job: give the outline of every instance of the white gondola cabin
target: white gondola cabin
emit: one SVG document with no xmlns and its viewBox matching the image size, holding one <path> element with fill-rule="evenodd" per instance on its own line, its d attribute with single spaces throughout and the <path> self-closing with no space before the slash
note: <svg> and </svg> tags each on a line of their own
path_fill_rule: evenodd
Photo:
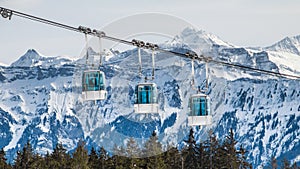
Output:
<svg viewBox="0 0 300 169">
<path fill-rule="evenodd" d="M 99 70 L 88 70 L 83 72 L 82 81 L 82 96 L 84 100 L 105 100 L 107 95 L 107 91 L 105 89 L 105 76 L 103 72 Z"/>
<path fill-rule="evenodd" d="M 135 89 L 135 95 L 134 112 L 137 113 L 158 113 L 158 107 L 157 92 L 157 88 L 155 83 L 141 83 L 137 85 Z"/>
<path fill-rule="evenodd" d="M 210 125 L 212 122 L 212 117 L 210 114 L 210 99 L 207 95 L 199 93 L 200 94 L 196 94 L 192 95 L 189 101 L 189 106 L 188 125 L 191 126 L 197 126 Z"/>
</svg>

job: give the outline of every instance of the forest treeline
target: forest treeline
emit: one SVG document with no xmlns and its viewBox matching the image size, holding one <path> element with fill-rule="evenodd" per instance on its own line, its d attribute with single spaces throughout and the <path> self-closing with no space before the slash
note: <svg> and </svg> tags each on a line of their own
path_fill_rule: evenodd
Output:
<svg viewBox="0 0 300 169">
<path fill-rule="evenodd" d="M 21 151 L 18 151 L 13 164 L 8 164 L 3 148 L 0 152 L 0 169 L 132 169 L 136 168 L 151 169 L 219 169 L 223 168 L 228 169 L 253 169 L 250 163 L 246 158 L 247 151 L 243 148 L 242 144 L 237 148 L 237 142 L 234 138 L 234 134 L 232 130 L 230 130 L 227 136 L 221 142 L 215 135 L 211 133 L 206 140 L 198 144 L 194 138 L 194 133 L 191 128 L 189 135 L 185 141 L 186 145 L 179 150 L 178 148 L 170 145 L 167 149 L 167 151 L 163 151 L 162 145 L 158 140 L 157 133 L 153 132 L 150 138 L 145 143 L 143 147 L 139 147 L 134 138 L 130 138 L 127 142 L 126 147 L 114 145 L 113 155 L 110 155 L 103 146 L 97 150 L 93 148 L 89 151 L 85 148 L 85 144 L 83 141 L 79 141 L 77 147 L 73 153 L 68 153 L 61 143 L 57 144 L 52 153 L 48 153 L 44 156 L 34 152 L 30 143 L 28 141 Z M 268 168 L 275 169 L 279 168 L 288 169 L 296 169 L 300 168 L 296 164 L 290 165 L 286 159 L 279 167 L 275 158 L 273 158 L 270 163 Z"/>
</svg>

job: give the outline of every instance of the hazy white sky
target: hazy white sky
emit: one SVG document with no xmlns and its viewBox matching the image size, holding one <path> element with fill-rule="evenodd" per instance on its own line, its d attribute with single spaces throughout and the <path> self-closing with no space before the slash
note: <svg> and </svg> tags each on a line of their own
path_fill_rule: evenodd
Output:
<svg viewBox="0 0 300 169">
<path fill-rule="evenodd" d="M 278 41 L 287 36 L 300 35 L 300 0 L 185 0 L 115 0 L 65 0 L 57 1 L 35 0 L 0 0 L 0 6 L 8 8 L 74 26 L 85 25 L 94 28 L 101 28 L 116 20 L 127 16 L 149 12 L 163 13 L 175 16 L 180 18 L 207 32 L 214 34 L 226 41 L 239 46 L 268 46 Z M 64 55 L 71 56 L 78 56 L 84 46 L 84 40 L 83 35 L 76 33 L 34 22 L 13 16 L 12 20 L 4 19 L 0 16 L 0 63 L 9 64 L 16 60 L 29 49 L 36 49 L 41 55 L 52 56 Z"/>
</svg>

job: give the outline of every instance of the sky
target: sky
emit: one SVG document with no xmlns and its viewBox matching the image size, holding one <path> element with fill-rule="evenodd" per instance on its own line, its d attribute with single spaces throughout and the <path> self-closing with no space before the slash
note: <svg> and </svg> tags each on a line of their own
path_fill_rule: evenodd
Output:
<svg viewBox="0 0 300 169">
<path fill-rule="evenodd" d="M 35 0 L 0 0 L 0 7 L 7 8 L 44 18 L 76 27 L 83 25 L 93 28 L 100 29 L 104 28 L 121 19 L 134 15 L 139 15 L 145 13 L 158 13 L 175 17 L 180 19 L 192 25 L 198 29 L 216 35 L 225 41 L 238 46 L 251 47 L 264 47 L 269 46 L 286 37 L 300 35 L 300 0 L 185 0 L 122 0 L 88 0 L 84 1 L 80 0 L 67 0 L 57 1 Z M 81 53 L 85 45 L 84 36 L 81 34 L 50 26 L 13 16 L 11 21 L 0 17 L 0 63 L 8 65 L 15 61 L 29 49 L 34 49 L 44 56 L 59 56 L 78 57 Z M 120 25 L 119 31 L 127 29 L 130 25 Z M 138 20 L 136 25 L 144 25 L 147 21 Z M 142 33 L 142 28 L 139 27 Z"/>
</svg>

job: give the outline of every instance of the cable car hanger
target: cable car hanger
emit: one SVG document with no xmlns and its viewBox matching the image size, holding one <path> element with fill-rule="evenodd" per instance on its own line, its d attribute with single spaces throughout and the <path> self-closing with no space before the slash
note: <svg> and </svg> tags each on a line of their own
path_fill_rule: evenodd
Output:
<svg viewBox="0 0 300 169">
<path fill-rule="evenodd" d="M 197 91 L 197 93 L 207 93 L 208 89 L 209 82 L 208 81 L 208 62 L 205 62 L 205 89 L 201 90 L 200 86 L 195 87 L 195 77 L 194 62 L 194 58 L 192 58 L 191 67 L 192 67 L 191 72 L 192 76 L 191 85 L 192 89 L 193 89 Z"/>
<path fill-rule="evenodd" d="M 152 60 L 152 71 L 151 78 L 148 78 L 146 75 L 145 78 L 145 82 L 147 82 L 147 80 L 154 80 L 155 74 L 154 76 L 155 70 L 155 61 L 154 54 L 155 50 L 159 47 L 158 46 L 154 44 L 146 43 L 146 46 L 143 41 L 139 41 L 134 39 L 133 40 L 134 45 L 138 47 L 138 52 L 139 68 L 139 75 L 142 79 L 142 66 L 141 51 L 141 47 L 145 46 L 145 48 L 149 49 L 153 52 L 151 52 Z"/>
<path fill-rule="evenodd" d="M 109 36 L 108 36 L 102 31 L 81 26 L 78 27 L 78 28 L 64 24 L 45 19 L 31 15 L 20 12 L 6 8 L 2 7 L 0 7 L 0 13 L 3 18 L 8 18 L 10 21 L 13 15 L 23 18 L 42 23 L 50 25 L 68 30 L 86 34 L 88 35 L 97 37 L 105 39 L 112 41 L 129 45 L 137 46 L 136 42 L 139 40 L 134 40 L 130 41 L 125 40 Z M 165 49 L 160 48 L 157 44 L 145 43 L 143 41 L 139 41 L 139 42 L 143 42 L 144 45 L 141 45 L 140 48 L 148 49 L 150 47 L 149 45 L 155 46 L 155 50 L 157 51 L 166 53 L 189 59 L 195 58 L 197 60 L 207 62 L 211 62 L 216 64 L 220 64 L 220 65 L 233 67 L 254 72 L 258 72 L 261 73 L 278 77 L 287 78 L 292 78 L 298 80 L 300 80 L 300 76 L 285 73 L 281 73 L 262 69 L 259 69 L 239 64 L 235 64 L 222 61 L 215 60 L 210 57 L 207 57 L 203 55 L 198 55 L 194 52 L 181 53 L 167 50 Z"/>
<path fill-rule="evenodd" d="M 88 42 L 87 35 L 85 32 L 85 37 L 86 51 L 86 65 L 88 65 L 89 54 L 88 47 L 89 47 Z M 93 65 L 92 66 L 93 68 Z"/>
<path fill-rule="evenodd" d="M 98 37 L 99 41 L 99 53 L 100 57 L 99 62 L 99 68 L 103 67 L 102 66 L 102 59 L 104 58 L 102 58 L 104 54 L 104 51 L 101 50 L 103 50 L 102 47 L 102 40 L 101 39 L 104 34 L 105 36 L 104 32 L 99 32 L 100 37 L 99 35 Z"/>
</svg>

